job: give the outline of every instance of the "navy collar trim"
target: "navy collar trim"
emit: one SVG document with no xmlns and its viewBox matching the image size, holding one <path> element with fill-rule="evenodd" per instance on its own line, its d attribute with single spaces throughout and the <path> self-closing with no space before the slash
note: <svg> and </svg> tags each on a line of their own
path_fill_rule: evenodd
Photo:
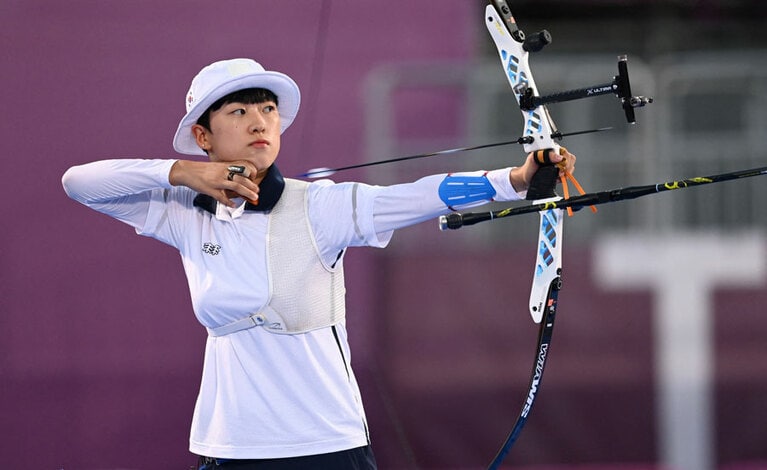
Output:
<svg viewBox="0 0 767 470">
<path fill-rule="evenodd" d="M 279 200 L 284 190 L 285 184 L 284 178 L 274 163 L 268 170 L 266 175 L 259 185 L 259 199 L 257 204 L 246 202 L 245 207 L 245 211 L 265 212 L 272 210 Z M 193 205 L 215 215 L 218 202 L 211 196 L 204 194 L 199 194 L 194 198 Z"/>
</svg>

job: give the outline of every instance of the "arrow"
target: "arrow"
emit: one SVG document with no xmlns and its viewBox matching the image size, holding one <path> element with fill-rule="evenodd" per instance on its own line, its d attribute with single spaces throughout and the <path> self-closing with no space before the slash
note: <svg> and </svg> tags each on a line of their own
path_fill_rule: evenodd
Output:
<svg viewBox="0 0 767 470">
<path fill-rule="evenodd" d="M 400 157 L 354 165 L 335 168 L 315 168 L 296 176 L 300 178 L 316 178 L 327 177 L 339 171 L 379 165 L 396 162 L 449 154 L 515 144 L 528 144 L 533 142 L 533 136 L 525 136 L 514 140 L 480 145 L 468 147 L 463 147 L 444 150 L 433 152 Z M 579 131 L 568 133 L 555 132 L 550 136 L 555 139 L 560 140 L 564 137 L 593 133 L 611 130 L 613 127 L 604 127 L 595 129 Z"/>
</svg>

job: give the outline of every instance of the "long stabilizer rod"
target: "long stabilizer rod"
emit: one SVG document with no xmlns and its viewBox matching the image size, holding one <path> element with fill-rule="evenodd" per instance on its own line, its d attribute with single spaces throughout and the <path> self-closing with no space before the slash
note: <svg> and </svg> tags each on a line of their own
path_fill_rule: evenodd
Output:
<svg viewBox="0 0 767 470">
<path fill-rule="evenodd" d="M 478 213 L 460 213 L 456 212 L 440 217 L 440 230 L 455 229 L 485 221 L 552 209 L 564 209 L 568 207 L 579 209 L 583 207 L 603 204 L 641 197 L 646 195 L 703 185 L 758 176 L 767 174 L 767 167 L 756 168 L 702 177 L 696 177 L 678 181 L 674 181 L 657 184 L 635 186 L 584 194 L 566 199 L 510 208 L 494 211 Z"/>
</svg>

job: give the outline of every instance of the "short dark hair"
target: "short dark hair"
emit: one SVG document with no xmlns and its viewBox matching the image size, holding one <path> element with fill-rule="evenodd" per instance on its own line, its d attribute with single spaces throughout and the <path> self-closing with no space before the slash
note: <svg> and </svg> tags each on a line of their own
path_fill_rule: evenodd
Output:
<svg viewBox="0 0 767 470">
<path fill-rule="evenodd" d="M 237 103 L 250 104 L 261 103 L 271 101 L 278 105 L 278 99 L 276 95 L 268 89 L 260 88 L 249 88 L 236 91 L 226 95 L 213 103 L 198 119 L 196 123 L 210 130 L 210 116 L 211 112 L 218 110 L 226 104 L 231 103 Z"/>
</svg>

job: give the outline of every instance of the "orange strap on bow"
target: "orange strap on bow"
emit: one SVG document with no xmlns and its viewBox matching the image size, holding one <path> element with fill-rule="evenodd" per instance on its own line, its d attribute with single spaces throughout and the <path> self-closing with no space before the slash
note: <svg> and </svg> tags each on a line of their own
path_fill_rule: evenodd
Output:
<svg viewBox="0 0 767 470">
<path fill-rule="evenodd" d="M 573 184 L 581 195 L 585 194 L 585 191 L 573 175 L 566 170 L 566 148 L 561 146 L 559 152 L 563 159 L 554 165 L 564 172 L 562 173 L 559 178 L 561 182 L 564 194 L 564 198 L 566 201 L 570 197 L 568 184 L 568 180 L 573 183 Z M 538 163 L 543 164 L 549 162 L 548 156 L 546 155 L 547 150 L 535 151 L 534 157 Z M 571 207 L 566 207 L 568 216 L 573 216 L 573 211 Z M 597 208 L 591 204 L 590 208 L 593 213 L 597 213 Z"/>
</svg>

